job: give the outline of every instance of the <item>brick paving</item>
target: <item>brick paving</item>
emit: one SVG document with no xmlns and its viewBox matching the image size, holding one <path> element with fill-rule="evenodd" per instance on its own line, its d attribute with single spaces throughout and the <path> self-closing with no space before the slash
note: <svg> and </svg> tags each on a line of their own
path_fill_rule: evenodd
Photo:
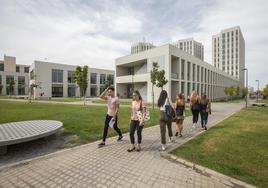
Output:
<svg viewBox="0 0 268 188">
<path fill-rule="evenodd" d="M 141 152 L 135 152 L 129 153 L 126 151 L 129 145 L 129 137 L 125 133 L 123 141 L 117 142 L 115 137 L 107 139 L 107 145 L 102 148 L 97 148 L 97 142 L 92 143 L 61 151 L 28 161 L 22 162 L 14 166 L 2 168 L 0 171 L 0 187 L 95 187 L 127 187 L 131 188 L 140 187 L 157 187 L 161 188 L 166 187 L 202 187 L 206 188 L 213 187 L 235 187 L 239 186 L 212 176 L 200 173 L 181 164 L 174 163 L 161 157 L 158 150 L 160 146 L 160 133 L 159 126 L 149 127 L 143 130 L 143 147 Z M 213 126 L 219 121 L 229 116 L 243 107 L 242 104 L 212 103 L 213 113 L 209 118 L 209 127 Z M 191 116 L 185 119 L 185 126 L 184 133 L 182 138 L 176 138 L 175 143 L 168 143 L 168 151 L 172 150 L 191 139 L 202 131 L 200 128 L 192 130 L 191 121 Z"/>
</svg>

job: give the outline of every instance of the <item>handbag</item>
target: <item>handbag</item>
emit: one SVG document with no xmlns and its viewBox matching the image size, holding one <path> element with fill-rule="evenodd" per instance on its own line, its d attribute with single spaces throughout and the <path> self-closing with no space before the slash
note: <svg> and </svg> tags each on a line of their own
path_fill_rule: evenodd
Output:
<svg viewBox="0 0 268 188">
<path fill-rule="evenodd" d="M 146 107 L 145 110 L 145 114 L 144 119 L 143 119 L 142 106 L 142 101 L 141 101 L 139 110 L 136 112 L 137 117 L 139 121 L 142 121 L 142 119 L 145 121 L 143 122 L 150 120 L 150 116 L 149 109 L 148 111 Z"/>
<path fill-rule="evenodd" d="M 165 111 L 167 115 L 168 116 L 173 119 L 174 118 L 176 117 L 176 114 L 169 101 L 168 99 L 168 103 L 169 104 L 165 105 Z"/>
</svg>

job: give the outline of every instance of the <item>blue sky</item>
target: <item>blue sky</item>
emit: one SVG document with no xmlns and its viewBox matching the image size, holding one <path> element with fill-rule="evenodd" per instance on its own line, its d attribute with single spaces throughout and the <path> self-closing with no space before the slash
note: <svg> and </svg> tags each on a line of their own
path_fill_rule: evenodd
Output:
<svg viewBox="0 0 268 188">
<path fill-rule="evenodd" d="M 268 82 L 268 0 L 227 0 L 221 1 L 217 0 L 205 1 L 191 0 L 185 1 L 161 0 L 157 1 L 149 0 L 142 1 L 126 0 L 64 0 L 0 0 L 0 60 L 5 54 L 17 57 L 18 64 L 30 64 L 35 60 L 44 60 L 61 63 L 79 65 L 89 65 L 90 67 L 114 69 L 114 60 L 118 57 L 129 54 L 131 43 L 144 40 L 160 45 L 185 37 L 193 37 L 198 41 L 203 43 L 205 47 L 205 60 L 211 64 L 211 39 L 213 34 L 217 34 L 222 29 L 238 25 L 241 27 L 246 43 L 246 66 L 249 70 L 249 82 L 250 86 L 256 86 L 256 79 L 260 80 L 261 87 Z"/>
</svg>

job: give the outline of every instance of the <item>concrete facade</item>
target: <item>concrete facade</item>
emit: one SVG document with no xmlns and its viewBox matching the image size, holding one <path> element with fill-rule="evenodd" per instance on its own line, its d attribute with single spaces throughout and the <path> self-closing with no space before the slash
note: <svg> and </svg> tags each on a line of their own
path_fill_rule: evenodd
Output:
<svg viewBox="0 0 268 188">
<path fill-rule="evenodd" d="M 232 76 L 233 76 L 240 80 L 240 87 L 244 87 L 245 84 L 244 73 L 242 70 L 245 66 L 245 43 L 243 35 L 239 26 L 235 26 L 237 27 L 234 27 L 222 30 L 219 34 L 215 35 L 212 36 L 212 61 L 215 67 L 216 67 Z"/>
<path fill-rule="evenodd" d="M 168 93 L 172 100 L 175 100 L 177 93 L 184 93 L 185 96 L 189 96 L 194 89 L 200 94 L 205 92 L 211 100 L 217 100 L 225 97 L 224 87 L 229 86 L 235 86 L 239 85 L 239 81 L 237 78 L 233 77 L 211 65 L 170 44 L 161 46 L 136 54 L 124 56 L 116 59 L 116 74 L 115 78 L 116 88 L 116 92 L 119 93 L 121 98 L 131 98 L 133 89 L 139 90 L 144 100 L 148 102 L 152 102 L 152 86 L 150 78 L 150 73 L 153 62 L 157 62 L 160 70 L 164 69 L 166 74 L 165 76 L 168 81 L 164 88 Z M 162 89 L 154 87 L 155 103 Z"/>
<path fill-rule="evenodd" d="M 29 67 L 28 65 L 24 65 L 16 64 L 16 57 L 8 56 L 4 55 L 4 59 L 0 61 L 0 95 L 9 95 L 8 83 L 10 79 L 15 81 L 14 89 L 12 95 L 26 95 L 28 94 L 29 82 Z"/>
<path fill-rule="evenodd" d="M 204 58 L 204 47 L 202 43 L 196 41 L 192 38 L 186 38 L 188 39 L 184 39 L 178 40 L 171 44 L 182 50 L 202 60 L 203 62 Z"/>
<path fill-rule="evenodd" d="M 139 42 L 131 45 L 131 54 L 139 53 L 140 52 L 145 51 L 147 50 L 156 47 L 151 43 L 143 42 Z"/>
<path fill-rule="evenodd" d="M 34 89 L 33 93 L 36 97 L 40 97 L 42 93 L 42 98 L 59 97 L 80 97 L 80 89 L 76 84 L 74 80 L 74 73 L 77 66 L 62 64 L 40 61 L 34 61 L 30 68 L 30 84 L 35 83 L 40 84 L 40 87 Z M 98 96 L 105 88 L 105 82 L 109 74 L 114 78 L 114 71 L 101 69 L 89 68 L 88 73 L 88 87 L 86 93 L 86 97 Z"/>
</svg>

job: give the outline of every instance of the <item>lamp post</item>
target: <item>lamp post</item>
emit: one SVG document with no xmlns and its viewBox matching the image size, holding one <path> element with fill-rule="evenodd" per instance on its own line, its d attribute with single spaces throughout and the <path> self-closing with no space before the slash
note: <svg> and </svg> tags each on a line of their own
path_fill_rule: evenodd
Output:
<svg viewBox="0 0 268 188">
<path fill-rule="evenodd" d="M 259 93 L 259 80 L 256 80 L 257 84 L 258 82 L 257 89 L 257 101 L 258 103 Z"/>
<path fill-rule="evenodd" d="M 242 71 L 246 71 L 246 87 L 247 91 L 246 98 L 246 109 L 248 106 L 248 94 L 249 96 L 248 91 L 248 69 L 247 68 L 243 68 Z"/>
</svg>

